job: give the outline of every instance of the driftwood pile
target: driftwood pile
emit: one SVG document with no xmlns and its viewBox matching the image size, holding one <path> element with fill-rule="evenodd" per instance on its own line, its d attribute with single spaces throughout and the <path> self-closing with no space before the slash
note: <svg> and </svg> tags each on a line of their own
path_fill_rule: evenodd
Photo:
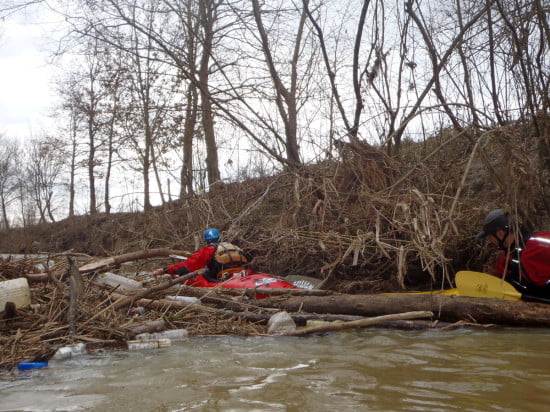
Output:
<svg viewBox="0 0 550 412">
<path fill-rule="evenodd" d="M 44 362 L 52 358 L 58 349 L 84 342 L 88 351 L 111 349 L 128 349 L 127 342 L 142 333 L 151 333 L 174 329 L 186 329 L 190 335 L 215 335 L 224 334 L 257 335 L 267 334 L 267 321 L 280 310 L 273 307 L 256 305 L 255 292 L 248 290 L 225 291 L 217 288 L 191 288 L 178 285 L 185 278 L 171 279 L 156 279 L 147 272 L 126 274 L 125 278 L 132 279 L 137 288 L 113 287 L 105 282 L 96 281 L 107 271 L 118 271 L 124 262 L 144 260 L 150 261 L 160 257 L 168 258 L 172 254 L 182 255 L 189 252 L 161 249 L 154 249 L 91 261 L 88 256 L 68 253 L 38 259 L 0 260 L 0 281 L 24 277 L 29 281 L 32 302 L 29 307 L 6 311 L 2 308 L 0 312 L 0 371 L 9 371 L 21 362 Z M 360 327 L 391 320 L 430 317 L 430 313 L 415 312 L 365 321 L 363 317 L 339 315 L 335 316 L 302 313 L 293 316 L 297 325 L 305 326 L 307 319 L 353 321 L 349 325 L 339 324 L 338 329 Z M 289 293 L 296 295 L 330 295 L 327 291 L 295 290 Z M 198 297 L 198 303 L 168 299 L 166 297 L 179 296 Z M 282 290 L 273 292 L 286 293 Z"/>
<path fill-rule="evenodd" d="M 260 335 L 266 334 L 269 319 L 275 314 L 284 311 L 290 314 L 298 329 L 285 334 L 296 335 L 362 327 L 378 324 L 388 327 L 409 328 L 449 328 L 470 324 L 493 324 L 550 327 L 550 309 L 547 305 L 433 295 L 346 295 L 324 290 L 261 290 L 262 295 L 273 295 L 267 298 L 257 300 L 255 290 L 246 290 L 215 288 L 194 288 L 180 285 L 181 281 L 198 273 L 193 273 L 177 279 L 158 279 L 151 276 L 151 269 L 124 275 L 139 287 L 129 289 L 98 281 L 104 273 L 121 272 L 125 262 L 146 262 L 160 268 L 171 255 L 184 255 L 189 252 L 164 249 L 153 249 L 97 260 L 90 260 L 88 256 L 69 253 L 50 256 L 44 261 L 33 259 L 0 261 L 0 281 L 25 276 L 31 286 L 32 303 L 29 307 L 0 313 L 0 370 L 8 371 L 21 362 L 36 362 L 49 360 L 59 348 L 85 342 L 87 351 L 129 347 L 127 343 L 140 333 L 151 333 L 174 329 L 186 329 L 190 335 L 217 335 L 221 334 Z M 315 328 L 305 329 L 307 321 L 333 321 Z M 188 296 L 198 303 L 168 299 L 173 296 Z M 38 263 L 43 271 L 36 274 Z M 412 322 L 408 319 L 428 319 Z"/>
</svg>

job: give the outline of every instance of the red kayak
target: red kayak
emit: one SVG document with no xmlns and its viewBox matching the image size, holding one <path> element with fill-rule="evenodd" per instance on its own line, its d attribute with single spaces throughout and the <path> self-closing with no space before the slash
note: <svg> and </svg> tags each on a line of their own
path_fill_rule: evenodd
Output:
<svg viewBox="0 0 550 412">
<path fill-rule="evenodd" d="M 181 283 L 182 284 L 195 287 L 212 287 L 231 288 L 254 289 L 305 289 L 291 283 L 280 277 L 263 273 L 257 273 L 249 269 L 244 269 L 232 273 L 231 279 L 221 282 L 213 282 L 201 275 L 196 276 Z M 257 298 L 266 297 L 269 295 L 257 295 Z"/>
</svg>

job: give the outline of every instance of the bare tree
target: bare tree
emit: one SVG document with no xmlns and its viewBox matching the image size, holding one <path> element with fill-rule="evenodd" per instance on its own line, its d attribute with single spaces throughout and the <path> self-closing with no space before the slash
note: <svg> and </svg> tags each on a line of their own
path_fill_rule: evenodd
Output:
<svg viewBox="0 0 550 412">
<path fill-rule="evenodd" d="M 104 137 L 104 152 L 106 156 L 106 160 L 104 163 L 104 207 L 106 215 L 111 212 L 111 181 L 112 173 L 115 161 L 115 155 L 121 145 L 123 137 L 118 129 L 121 122 L 124 100 L 128 92 L 126 91 L 128 74 L 127 62 L 124 55 L 116 50 L 112 51 L 108 48 L 103 50 L 103 61 L 104 69 L 99 77 L 102 89 L 104 90 L 104 97 L 100 104 L 101 110 L 104 118 L 101 133 Z"/>
<path fill-rule="evenodd" d="M 354 46 L 352 76 L 354 86 L 353 90 L 355 97 L 354 121 L 350 122 L 343 102 L 341 98 L 341 92 L 337 84 L 335 71 L 338 69 L 332 66 L 324 32 L 318 20 L 310 9 L 310 5 L 308 0 L 302 0 L 303 5 L 309 20 L 315 31 L 317 36 L 330 86 L 332 91 L 332 96 L 345 127 L 347 133 L 353 142 L 357 141 L 358 126 L 363 104 L 360 91 L 360 86 L 358 70 L 358 61 L 361 43 L 362 35 L 365 23 L 365 16 L 370 4 L 370 0 L 363 0 L 360 17 L 356 31 L 356 38 Z"/>
<path fill-rule="evenodd" d="M 78 141 L 77 137 L 78 131 L 78 125 L 77 114 L 71 109 L 69 117 L 69 133 L 70 137 L 69 154 L 69 182 L 68 186 L 69 196 L 69 201 L 68 216 L 72 218 L 75 214 L 75 203 L 76 187 L 75 180 L 77 168 Z"/>
<path fill-rule="evenodd" d="M 154 72 L 154 77 L 134 76 L 134 91 L 145 99 L 121 100 L 126 123 L 110 121 L 104 110 L 114 113 L 112 104 L 100 104 L 96 147 L 121 133 L 136 140 L 132 144 L 143 178 L 145 196 L 150 192 L 149 171 L 154 172 L 159 189 L 163 172 L 173 173 L 181 183 L 180 195 L 191 194 L 204 171 L 199 165 L 205 163 L 210 186 L 220 179 L 219 162 L 220 151 L 234 151 L 244 135 L 251 144 L 250 151 L 258 152 L 276 167 L 300 164 L 305 154 L 304 142 L 319 149 L 320 156 L 330 150 L 330 139 L 339 134 L 357 144 L 377 139 L 391 156 L 398 153 L 401 142 L 421 124 L 422 136 L 444 126 L 466 131 L 471 124 L 482 129 L 518 118 L 532 120 L 541 137 L 541 154 L 544 145 L 542 119 L 549 109 L 549 58 L 550 32 L 546 3 L 539 0 L 456 0 L 438 5 L 423 1 L 392 2 L 376 0 L 329 2 L 322 0 L 274 0 L 267 2 L 255 0 L 137 0 L 81 1 L 82 14 L 73 15 L 87 22 L 77 30 L 80 36 L 117 48 L 135 68 L 141 63 L 142 73 Z M 179 119 L 160 125 L 158 112 L 164 120 L 178 111 Z M 137 48 L 126 40 L 131 33 L 140 42 Z M 182 165 L 173 160 L 176 151 Z M 475 134 L 463 134 L 473 141 Z M 117 152 L 111 145 L 106 153 Z M 151 202 L 144 198 L 146 209 Z M 311 131 L 317 125 L 318 135 Z"/>
<path fill-rule="evenodd" d="M 209 82 L 210 70 L 209 64 L 213 49 L 215 33 L 215 25 L 217 20 L 218 8 L 223 2 L 223 0 L 204 0 L 199 2 L 199 22 L 202 33 L 201 39 L 202 43 L 202 49 L 198 71 L 198 77 L 201 100 L 201 118 L 207 153 L 206 160 L 209 185 L 212 185 L 220 181 L 220 175 L 218 157 L 218 148 L 216 142 L 214 127 L 214 118 L 210 96 Z"/>
<path fill-rule="evenodd" d="M 290 61 L 290 65 L 289 86 L 285 86 L 276 66 L 269 40 L 262 18 L 262 11 L 258 0 L 252 0 L 253 12 L 261 43 L 261 46 L 274 88 L 275 94 L 275 103 L 281 119 L 284 125 L 286 139 L 285 143 L 286 155 L 289 164 L 293 165 L 297 165 L 301 163 L 298 143 L 298 105 L 297 96 L 298 92 L 297 88 L 298 80 L 298 63 L 302 46 L 303 34 L 306 18 L 306 9 L 308 1 L 304 0 L 305 6 L 301 12 L 296 31 L 294 46 Z"/>
<path fill-rule="evenodd" d="M 68 216 L 72 218 L 75 214 L 75 200 L 77 187 L 76 183 L 79 170 L 85 167 L 87 154 L 84 147 L 82 136 L 85 126 L 85 115 L 81 109 L 81 102 L 80 86 L 81 78 L 80 73 L 69 73 L 65 74 L 63 78 L 57 80 L 56 90 L 60 100 L 60 104 L 55 113 L 55 117 L 67 119 L 66 123 L 59 129 L 60 136 L 64 139 L 66 143 L 64 152 L 67 158 L 67 165 L 68 181 L 67 185 L 68 197 Z"/>
<path fill-rule="evenodd" d="M 86 24 L 83 28 L 78 18 L 74 29 L 81 35 L 90 36 L 112 46 L 120 48 L 128 53 L 136 54 L 136 50 L 130 47 L 115 34 L 124 27 L 133 29 L 134 34 L 149 39 L 149 51 L 154 52 L 156 61 L 165 61 L 175 67 L 178 73 L 174 73 L 178 79 L 189 84 L 186 103 L 174 102 L 174 106 L 179 105 L 185 112 L 185 128 L 183 132 L 184 169 L 181 173 L 185 180 L 182 184 L 188 191 L 192 192 L 192 180 L 188 178 L 192 170 L 192 153 L 188 150 L 193 149 L 192 145 L 196 121 L 198 115 L 197 104 L 201 105 L 200 117 L 206 145 L 206 159 L 209 181 L 212 185 L 220 179 L 213 118 L 214 113 L 211 108 L 208 78 L 211 74 L 209 64 L 212 52 L 212 44 L 217 35 L 215 27 L 217 16 L 217 8 L 222 1 L 203 1 L 189 0 L 154 2 L 146 0 L 137 2 L 121 0 L 109 0 L 100 4 L 82 3 Z M 148 152 L 149 162 L 158 162 L 159 156 Z M 197 91 L 201 98 L 197 100 Z"/>
<path fill-rule="evenodd" d="M 101 48 L 98 42 L 91 39 L 86 45 L 87 47 L 81 63 L 80 77 L 73 90 L 71 99 L 72 103 L 83 120 L 85 130 L 87 150 L 86 149 L 87 156 L 86 165 L 88 177 L 89 193 L 89 213 L 94 214 L 98 212 L 96 182 L 96 169 L 101 163 L 98 153 L 104 144 L 104 139 L 101 134 L 104 123 L 101 113 L 101 109 L 100 105 L 104 96 L 104 91 L 101 84 L 100 77 L 104 68 L 100 59 Z"/>
<path fill-rule="evenodd" d="M 144 36 L 132 28 L 129 51 L 125 53 L 128 57 L 128 93 L 126 97 L 124 119 L 125 140 L 136 155 L 140 166 L 139 171 L 142 175 L 143 181 L 143 202 L 145 210 L 149 210 L 152 206 L 151 201 L 151 172 L 156 160 L 155 149 L 162 136 L 166 134 L 168 126 L 173 117 L 171 103 L 174 97 L 174 89 L 169 77 L 163 74 L 169 69 L 157 59 L 157 53 L 152 46 L 150 37 Z M 149 16 L 149 26 L 152 31 L 153 16 Z M 161 182 L 157 179 L 160 192 L 162 187 Z"/>
<path fill-rule="evenodd" d="M 109 213 L 111 208 L 110 197 L 111 174 L 115 159 L 114 158 L 120 139 L 120 131 L 116 129 L 120 118 L 122 86 L 126 75 L 125 68 L 125 60 L 120 56 L 114 56 L 102 43 L 90 38 L 81 55 L 74 59 L 73 72 L 69 72 L 65 79 L 61 80 L 58 86 L 58 92 L 63 101 L 62 109 L 68 116 L 70 120 L 70 126 L 66 132 L 70 135 L 68 139 L 74 147 L 71 158 L 75 161 L 72 176 L 81 164 L 75 160 L 85 154 L 84 162 L 87 175 L 89 194 L 89 212 L 93 214 L 98 213 L 99 209 L 97 197 L 98 193 L 97 185 L 98 179 L 103 178 L 104 188 L 103 196 L 105 212 Z M 72 181 L 72 194 L 74 189 L 74 177 Z M 74 211 L 74 201 L 69 209 Z"/>
<path fill-rule="evenodd" d="M 546 5 L 546 13 L 543 5 L 538 0 L 515 0 L 511 2 L 505 2 L 501 0 L 495 0 L 496 7 L 504 24 L 502 28 L 506 33 L 511 51 L 508 69 L 515 73 L 518 81 L 518 98 L 523 98 L 526 118 L 528 116 L 540 134 L 537 116 L 540 108 L 548 112 L 550 98 L 548 94 L 550 81 L 548 56 L 550 43 L 550 30 L 548 22 L 548 5 Z"/>
<path fill-rule="evenodd" d="M 10 228 L 10 219 L 8 215 L 8 211 L 11 204 L 17 199 L 19 182 L 18 175 L 20 174 L 19 159 L 19 148 L 16 142 L 7 138 L 0 134 L 0 206 L 2 214 L 2 223 L 5 228 Z"/>
<path fill-rule="evenodd" d="M 405 5 L 405 11 L 411 17 L 419 31 L 425 44 L 432 68 L 432 73 L 425 85 L 416 102 L 410 109 L 401 124 L 396 130 L 394 134 L 394 139 L 400 139 L 405 129 L 413 118 L 417 116 L 422 104 L 429 93 L 433 92 L 451 121 L 456 128 L 461 129 L 462 127 L 446 98 L 442 90 L 441 79 L 441 73 L 445 68 L 451 57 L 463 40 L 466 33 L 486 15 L 486 7 L 484 5 L 473 14 L 468 21 L 462 24 L 459 31 L 450 43 L 444 44 L 444 48 L 443 52 L 437 50 L 433 36 L 430 36 L 430 31 L 426 24 L 419 8 L 415 8 L 414 1 L 408 1 Z"/>
<path fill-rule="evenodd" d="M 63 151 L 64 143 L 60 140 L 49 137 L 44 137 L 37 139 L 32 139 L 29 143 L 26 154 L 25 169 L 26 186 L 39 214 L 39 223 L 52 222 L 56 222 L 55 215 L 57 206 L 56 195 L 59 195 L 61 185 L 60 180 L 63 171 L 64 163 L 64 158 Z"/>
<path fill-rule="evenodd" d="M 183 132 L 183 142 L 182 146 L 183 152 L 183 163 L 181 171 L 181 183 L 180 198 L 186 190 L 188 194 L 194 194 L 193 183 L 193 141 L 198 117 L 198 108 L 199 100 L 198 85 L 191 80 L 187 85 L 185 112 L 186 110 Z M 186 45 L 189 74 L 191 78 L 196 78 L 197 56 L 198 51 L 197 48 L 200 26 L 197 20 L 193 18 L 193 1 L 189 0 L 184 4 L 185 12 L 184 14 L 186 23 L 183 27 L 187 35 L 185 36 L 187 40 Z"/>
</svg>

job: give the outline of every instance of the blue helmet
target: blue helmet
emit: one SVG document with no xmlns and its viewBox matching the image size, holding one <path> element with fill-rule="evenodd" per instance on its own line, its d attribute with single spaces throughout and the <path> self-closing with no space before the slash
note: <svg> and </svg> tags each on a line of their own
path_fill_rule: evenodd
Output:
<svg viewBox="0 0 550 412">
<path fill-rule="evenodd" d="M 220 237 L 220 234 L 218 230 L 214 228 L 209 228 L 204 232 L 203 236 L 204 240 L 206 243 L 210 243 L 218 241 Z"/>
</svg>

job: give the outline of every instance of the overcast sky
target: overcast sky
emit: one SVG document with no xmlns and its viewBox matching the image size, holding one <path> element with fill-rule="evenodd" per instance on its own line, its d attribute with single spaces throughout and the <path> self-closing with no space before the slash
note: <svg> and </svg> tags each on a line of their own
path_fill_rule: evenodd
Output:
<svg viewBox="0 0 550 412">
<path fill-rule="evenodd" d="M 48 127 L 49 121 L 48 116 L 55 104 L 55 96 L 52 85 L 53 67 L 47 63 L 48 52 L 46 48 L 54 33 L 52 24 L 57 24 L 51 14 L 40 13 L 40 18 L 33 12 L 24 15 L 17 15 L 0 22 L 0 132 L 6 136 L 23 139 L 32 134 L 36 134 Z"/>
</svg>

